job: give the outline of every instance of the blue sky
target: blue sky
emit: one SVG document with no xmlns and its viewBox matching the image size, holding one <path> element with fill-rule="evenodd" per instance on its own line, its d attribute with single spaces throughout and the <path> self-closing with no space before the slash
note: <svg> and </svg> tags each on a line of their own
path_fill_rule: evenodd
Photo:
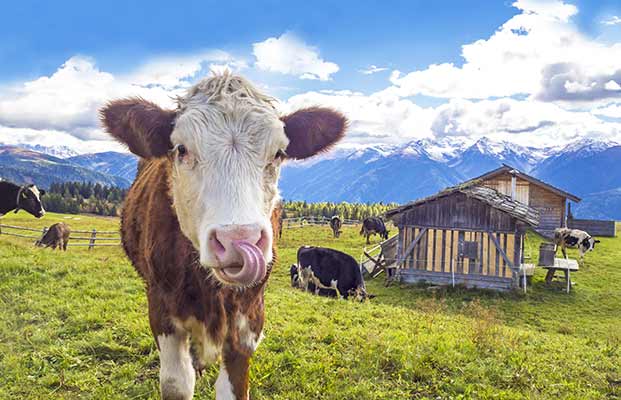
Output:
<svg viewBox="0 0 621 400">
<path fill-rule="evenodd" d="M 20 1 L 4 4 L 0 26 L 0 141 L 37 140 L 70 136 L 75 146 L 85 149 L 107 147 L 106 139 L 92 114 L 107 96 L 140 94 L 166 104 L 168 98 L 207 74 L 210 68 L 228 68 L 246 76 L 283 102 L 283 111 L 312 103 L 323 103 L 342 108 L 353 121 L 350 145 L 385 143 L 396 144 L 415 139 L 472 140 L 484 136 L 525 144 L 562 145 L 587 134 L 608 140 L 621 140 L 621 68 L 616 60 L 621 59 L 621 4 L 611 1 L 554 1 L 536 0 L 500 1 L 341 1 L 303 2 L 285 1 L 202 1 L 175 2 L 135 1 L 77 2 Z"/>
</svg>

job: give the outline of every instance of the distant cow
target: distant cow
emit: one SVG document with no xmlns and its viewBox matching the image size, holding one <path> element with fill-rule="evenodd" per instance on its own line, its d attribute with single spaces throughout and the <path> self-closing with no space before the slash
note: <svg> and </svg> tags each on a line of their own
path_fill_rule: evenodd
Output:
<svg viewBox="0 0 621 400">
<path fill-rule="evenodd" d="M 299 279 L 300 287 L 307 291 L 311 283 L 315 285 L 315 293 L 318 294 L 320 289 L 330 289 L 334 291 L 338 297 L 347 299 L 350 296 L 355 296 L 358 300 L 362 301 L 367 298 L 366 290 L 359 265 L 353 257 L 337 250 L 319 247 L 314 247 L 304 246 L 299 248 L 297 255 Z"/>
<path fill-rule="evenodd" d="M 339 216 L 335 215 L 330 220 L 330 226 L 333 232 L 334 239 L 335 238 L 339 238 L 341 233 L 342 222 Z"/>
<path fill-rule="evenodd" d="M 369 237 L 374 234 L 379 234 L 380 238 L 387 240 L 389 235 L 389 231 L 387 230 L 383 220 L 378 217 L 369 217 L 364 219 L 360 234 L 366 236 L 366 243 L 370 244 Z"/>
<path fill-rule="evenodd" d="M 33 184 L 20 186 L 10 182 L 4 181 L 0 181 L 0 216 L 14 210 L 15 213 L 22 209 L 26 211 L 37 218 L 41 218 L 45 213 L 41 202 L 41 198 L 45 193 L 45 191 L 39 189 Z"/>
<path fill-rule="evenodd" d="M 38 247 L 44 247 L 46 248 L 51 247 L 55 250 L 57 248 L 66 251 L 70 235 L 70 229 L 68 225 L 62 222 L 51 225 L 42 238 L 38 240 L 35 244 Z"/>
<path fill-rule="evenodd" d="M 600 243 L 600 241 L 595 239 L 586 232 L 581 230 L 565 228 L 556 228 L 554 236 L 555 251 L 560 247 L 564 257 L 567 259 L 566 247 L 577 248 L 579 252 L 580 258 L 582 261 L 584 254 L 594 249 L 596 243 Z"/>
</svg>

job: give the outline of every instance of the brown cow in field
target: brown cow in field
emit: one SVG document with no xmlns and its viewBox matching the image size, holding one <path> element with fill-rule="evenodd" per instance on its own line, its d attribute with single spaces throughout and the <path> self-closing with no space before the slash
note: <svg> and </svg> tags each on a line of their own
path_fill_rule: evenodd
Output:
<svg viewBox="0 0 621 400">
<path fill-rule="evenodd" d="M 35 245 L 38 247 L 44 247 L 46 248 L 51 247 L 55 250 L 58 246 L 58 249 L 66 251 L 70 235 L 70 228 L 65 222 L 61 222 L 51 225 L 42 238 L 36 241 Z"/>
<path fill-rule="evenodd" d="M 129 192 L 123 209 L 121 233 L 125 252 L 146 283 L 150 323 L 160 354 L 160 388 L 163 399 L 190 399 L 193 395 L 196 371 L 200 373 L 208 364 L 220 361 L 220 372 L 215 385 L 216 399 L 249 399 L 249 360 L 261 340 L 264 321 L 264 289 L 274 261 L 273 238 L 278 232 L 278 178 L 282 161 L 287 158 L 303 159 L 328 149 L 344 135 L 347 119 L 331 109 L 312 107 L 281 117 L 273 106 L 273 99 L 261 93 L 242 77 L 225 73 L 199 82 L 179 98 L 177 110 L 165 110 L 152 103 L 136 98 L 113 101 L 101 110 L 101 118 L 109 133 L 143 159 L 139 173 Z"/>
</svg>

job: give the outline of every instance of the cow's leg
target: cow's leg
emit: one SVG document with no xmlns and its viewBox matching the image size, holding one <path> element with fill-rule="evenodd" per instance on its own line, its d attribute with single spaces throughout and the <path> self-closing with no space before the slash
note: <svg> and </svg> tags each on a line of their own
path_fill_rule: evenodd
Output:
<svg viewBox="0 0 621 400">
<path fill-rule="evenodd" d="M 67 249 L 68 244 L 68 240 L 65 240 L 63 246 L 63 251 L 66 251 Z"/>
<path fill-rule="evenodd" d="M 569 259 L 568 258 L 566 250 L 566 246 L 565 245 L 561 245 L 561 250 L 563 255 L 565 259 Z"/>
<path fill-rule="evenodd" d="M 331 287 L 336 293 L 338 298 L 340 299 L 344 297 L 341 294 L 341 293 L 338 288 L 338 281 L 336 280 L 332 280 L 331 283 Z"/>
<path fill-rule="evenodd" d="M 366 236 L 366 244 L 370 244 L 370 239 L 369 241 L 370 237 L 370 234 L 367 233 Z"/>
<path fill-rule="evenodd" d="M 149 306 L 149 318 L 152 331 L 158 346 L 160 362 L 160 383 L 161 399 L 166 400 L 187 400 L 192 398 L 196 379 L 190 352 L 189 334 L 185 330 L 176 328 L 169 317 L 165 312 L 165 308 L 157 296 L 150 292 L 148 294 Z"/>
<path fill-rule="evenodd" d="M 216 400 L 249 400 L 249 355 L 230 348 L 225 351 L 223 362 L 221 364 L 219 374 L 215 384 L 216 396 Z"/>
<path fill-rule="evenodd" d="M 194 390 L 195 380 L 195 373 L 190 352 L 189 334 L 182 332 L 175 332 L 167 334 L 161 334 L 157 336 L 160 360 L 160 385 L 161 395 L 163 400 L 187 400 L 192 398 Z"/>
</svg>

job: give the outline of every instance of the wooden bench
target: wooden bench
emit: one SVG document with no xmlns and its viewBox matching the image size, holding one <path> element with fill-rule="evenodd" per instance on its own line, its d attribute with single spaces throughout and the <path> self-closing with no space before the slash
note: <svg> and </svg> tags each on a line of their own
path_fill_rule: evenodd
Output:
<svg viewBox="0 0 621 400">
<path fill-rule="evenodd" d="M 541 267 L 548 270 L 546 276 L 545 281 L 547 285 L 550 285 L 557 271 L 563 271 L 564 275 L 564 279 L 566 284 L 566 290 L 569 294 L 571 287 L 571 272 L 574 271 L 575 272 L 579 270 L 579 265 L 577 261 L 573 259 L 555 258 L 554 261 L 555 261 L 553 266 L 547 266 Z"/>
</svg>

